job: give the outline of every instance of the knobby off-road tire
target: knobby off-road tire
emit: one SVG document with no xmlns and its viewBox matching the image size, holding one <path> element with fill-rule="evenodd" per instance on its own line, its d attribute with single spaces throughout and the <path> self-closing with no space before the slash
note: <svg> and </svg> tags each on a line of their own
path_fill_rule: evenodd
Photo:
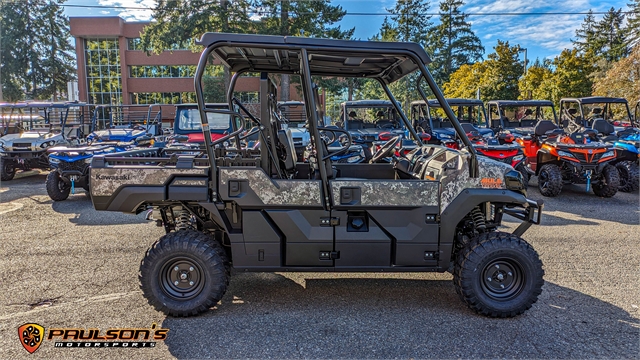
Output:
<svg viewBox="0 0 640 360">
<path fill-rule="evenodd" d="M 482 233 L 475 237 L 459 252 L 454 269 L 454 284 L 457 292 L 463 302 L 470 308 L 480 314 L 492 317 L 512 317 L 520 314 L 530 308 L 536 302 L 544 283 L 542 264 L 536 251 L 523 239 L 513 234 L 501 232 Z"/>
<path fill-rule="evenodd" d="M 16 173 L 16 165 L 14 161 L 12 160 L 0 159 L 0 180 L 3 181 L 8 181 L 13 179 Z"/>
<path fill-rule="evenodd" d="M 545 164 L 540 170 L 538 177 L 538 186 L 539 190 L 543 196 L 552 197 L 558 196 L 562 190 L 563 184 L 562 174 L 560 169 L 557 165 L 553 164 Z"/>
<path fill-rule="evenodd" d="M 149 248 L 141 263 L 139 275 L 140 286 L 145 297 L 155 309 L 171 316 L 185 316 L 196 315 L 206 311 L 221 300 L 227 289 L 229 281 L 229 268 L 226 254 L 221 245 L 208 235 L 192 230 L 181 230 L 164 235 Z"/>
<path fill-rule="evenodd" d="M 528 184 L 530 179 L 530 175 L 526 169 L 523 163 L 524 162 L 522 162 L 518 164 L 515 169 L 516 171 L 520 172 L 523 178 L 523 182 L 526 190 L 527 188 L 528 190 Z"/>
<path fill-rule="evenodd" d="M 599 182 L 593 184 L 593 192 L 598 196 L 607 198 L 612 197 L 617 193 L 620 184 L 620 180 L 618 170 L 612 165 L 608 164 L 603 168 Z"/>
<path fill-rule="evenodd" d="M 619 178 L 620 182 L 618 190 L 624 192 L 632 192 L 637 190 L 640 186 L 640 177 L 638 163 L 630 161 L 623 161 L 616 164 L 617 169 L 619 174 Z"/>
<path fill-rule="evenodd" d="M 70 187 L 66 185 L 59 175 L 57 171 L 52 171 L 47 175 L 46 182 L 46 189 L 48 194 L 52 200 L 57 201 L 62 201 L 66 200 L 69 196 L 70 192 Z"/>
</svg>

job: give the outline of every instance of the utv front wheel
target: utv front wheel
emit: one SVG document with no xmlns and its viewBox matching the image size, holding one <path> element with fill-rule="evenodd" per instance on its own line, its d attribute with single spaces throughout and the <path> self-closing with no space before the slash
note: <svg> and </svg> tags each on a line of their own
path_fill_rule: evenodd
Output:
<svg viewBox="0 0 640 360">
<path fill-rule="evenodd" d="M 539 190 L 543 196 L 552 197 L 558 196 L 562 190 L 563 184 L 562 174 L 560 169 L 557 165 L 553 164 L 545 164 L 540 170 L 538 177 L 538 184 Z"/>
<path fill-rule="evenodd" d="M 13 179 L 16 173 L 16 165 L 14 161 L 13 160 L 1 159 L 0 162 L 0 180 L 4 181 L 8 181 Z"/>
<path fill-rule="evenodd" d="M 57 171 L 53 171 L 48 174 L 46 181 L 46 189 L 48 194 L 52 200 L 57 201 L 63 201 L 67 199 L 70 193 L 70 187 L 66 185 L 62 179 Z"/>
<path fill-rule="evenodd" d="M 623 161 L 616 164 L 617 169 L 619 174 L 619 180 L 620 182 L 618 190 L 624 192 L 631 192 L 636 191 L 640 187 L 639 170 L 637 162 L 627 161 Z"/>
<path fill-rule="evenodd" d="M 220 301 L 227 289 L 229 280 L 228 261 L 224 250 L 221 245 L 208 235 L 192 230 L 182 230 L 166 234 L 153 244 L 141 262 L 139 276 L 140 286 L 144 295 L 152 306 L 157 310 L 172 316 L 186 316 L 195 315 L 206 311 Z"/>
<path fill-rule="evenodd" d="M 593 184 L 593 192 L 598 196 L 607 198 L 612 197 L 616 194 L 620 185 L 620 179 L 618 171 L 613 165 L 607 164 L 603 169 L 600 178 L 598 182 Z"/>
<path fill-rule="evenodd" d="M 532 306 L 537 300 L 544 282 L 542 264 L 536 251 L 524 240 L 514 234 L 499 232 L 492 232 L 478 235 L 474 238 L 459 252 L 454 271 L 454 284 L 461 299 L 473 310 L 480 314 L 492 317 L 511 317 L 521 314 Z"/>
</svg>

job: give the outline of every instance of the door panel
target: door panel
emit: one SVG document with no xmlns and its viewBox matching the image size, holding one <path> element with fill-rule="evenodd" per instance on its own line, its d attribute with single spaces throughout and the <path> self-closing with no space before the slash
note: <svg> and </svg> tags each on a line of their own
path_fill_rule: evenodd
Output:
<svg viewBox="0 0 640 360">
<path fill-rule="evenodd" d="M 336 268 L 355 267 L 369 267 L 376 266 L 387 267 L 391 265 L 391 247 L 392 240 L 375 222 L 371 220 L 366 212 L 362 211 L 332 211 L 332 217 L 339 219 L 339 225 L 335 227 L 335 249 L 339 256 L 335 261 Z"/>
<path fill-rule="evenodd" d="M 321 219 L 329 219 L 329 212 L 322 210 L 267 210 L 265 211 L 273 222 L 284 236 L 284 257 L 286 266 L 334 266 L 334 260 L 330 257 L 334 250 L 333 237 L 333 227 L 321 224 Z"/>
</svg>

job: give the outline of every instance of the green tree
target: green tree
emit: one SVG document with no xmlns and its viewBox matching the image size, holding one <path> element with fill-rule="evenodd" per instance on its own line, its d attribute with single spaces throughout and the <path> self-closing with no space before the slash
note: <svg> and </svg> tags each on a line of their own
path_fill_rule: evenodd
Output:
<svg viewBox="0 0 640 360">
<path fill-rule="evenodd" d="M 442 84 L 448 80 L 450 75 L 463 65 L 481 61 L 484 53 L 484 48 L 480 40 L 471 29 L 471 25 L 467 20 L 468 16 L 459 10 L 464 5 L 464 1 L 460 0 L 445 0 L 440 3 L 440 23 L 430 29 L 428 50 L 432 56 L 432 62 L 430 66 L 438 83 Z"/>
<path fill-rule="evenodd" d="M 537 58 L 533 65 L 527 69 L 527 74 L 519 80 L 518 88 L 520 92 L 519 99 L 544 99 L 546 100 L 551 99 L 551 94 L 542 87 L 543 83 L 550 78 L 553 74 L 551 67 L 551 62 L 548 60 L 541 61 Z"/>
<path fill-rule="evenodd" d="M 488 94 L 487 89 L 484 83 L 487 71 L 487 63 L 486 62 L 478 62 L 474 64 L 468 64 L 462 65 L 459 69 L 452 73 L 448 80 L 443 86 L 443 90 L 445 97 L 456 98 L 475 98 L 479 89 L 480 91 L 482 101 L 493 100 L 485 95 Z"/>
<path fill-rule="evenodd" d="M 626 16 L 627 20 L 627 24 L 625 30 L 626 37 L 628 48 L 631 49 L 640 42 L 640 0 L 633 0 L 632 2 L 627 4 L 629 8 L 630 13 Z"/>
<path fill-rule="evenodd" d="M 341 6 L 332 6 L 330 0 L 300 1 L 284 0 L 261 0 L 258 4 L 261 18 L 257 25 L 257 30 L 262 34 L 280 35 L 287 36 L 292 35 L 296 36 L 325 38 L 348 39 L 352 37 L 355 28 L 344 30 L 338 25 L 333 25 L 342 19 L 346 13 Z M 290 100 L 290 76 L 283 73 L 280 77 L 280 96 L 283 101 Z"/>
<path fill-rule="evenodd" d="M 70 37 L 68 26 L 68 20 L 62 13 L 61 5 L 65 0 L 50 1 L 40 0 L 26 0 L 18 2 L 0 1 L 0 32 L 2 48 L 1 63 L 3 96 L 11 101 L 22 99 L 27 94 L 35 99 L 57 98 L 60 91 L 66 88 L 66 83 L 75 77 L 74 62 L 72 54 L 73 48 L 68 41 Z"/>
<path fill-rule="evenodd" d="M 485 90 L 485 96 L 492 99 L 513 100 L 517 99 L 519 94 L 518 84 L 519 78 L 523 75 L 524 65 L 519 59 L 519 54 L 521 50 L 520 45 L 510 46 L 508 41 L 504 42 L 498 39 L 498 43 L 494 48 L 495 52 L 488 55 L 487 64 L 487 70 L 483 82 Z"/>
<path fill-rule="evenodd" d="M 558 105 L 561 97 L 582 97 L 591 95 L 593 82 L 589 75 L 594 71 L 594 66 L 591 61 L 579 53 L 577 49 L 564 49 L 561 54 L 553 59 L 552 64 L 554 68 L 553 75 L 544 81 L 541 85 L 540 91 L 546 94 L 551 94 L 551 100 Z"/>
<path fill-rule="evenodd" d="M 627 43 L 625 37 L 625 30 L 623 26 L 624 20 L 624 15 L 621 9 L 616 10 L 612 7 L 604 16 L 602 20 L 598 22 L 595 28 L 595 31 L 597 35 L 597 44 L 601 46 L 602 57 L 608 62 L 612 62 L 617 61 L 628 55 Z"/>
<path fill-rule="evenodd" d="M 584 56 L 588 58 L 596 58 L 601 52 L 601 45 L 596 32 L 597 23 L 593 14 L 592 10 L 589 10 L 582 23 L 581 28 L 576 30 L 576 39 L 572 41 L 575 48 Z"/>
</svg>

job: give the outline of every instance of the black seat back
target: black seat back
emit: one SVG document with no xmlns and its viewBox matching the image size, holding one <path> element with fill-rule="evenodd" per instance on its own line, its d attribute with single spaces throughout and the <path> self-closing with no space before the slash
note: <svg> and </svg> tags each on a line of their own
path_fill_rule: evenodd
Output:
<svg viewBox="0 0 640 360">
<path fill-rule="evenodd" d="M 604 135 L 608 135 L 613 133 L 615 130 L 614 126 L 605 120 L 603 119 L 597 119 L 593 121 L 593 126 L 592 128 L 598 132 Z"/>
<path fill-rule="evenodd" d="M 542 120 L 537 123 L 537 124 L 534 129 L 534 134 L 537 136 L 541 136 L 545 135 L 548 131 L 551 131 L 557 129 L 557 127 L 552 121 L 548 120 Z"/>
<path fill-rule="evenodd" d="M 291 171 L 295 169 L 295 166 L 297 161 L 297 157 L 293 140 L 290 129 L 285 130 L 278 130 L 278 140 L 284 152 L 284 158 L 282 161 L 284 165 L 284 169 L 287 171 Z"/>
</svg>

